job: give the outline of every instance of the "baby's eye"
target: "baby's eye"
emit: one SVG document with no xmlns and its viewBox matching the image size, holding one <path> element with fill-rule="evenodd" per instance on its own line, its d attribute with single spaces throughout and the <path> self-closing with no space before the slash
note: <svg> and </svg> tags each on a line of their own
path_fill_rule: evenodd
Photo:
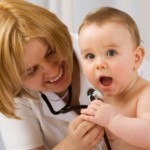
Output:
<svg viewBox="0 0 150 150">
<path fill-rule="evenodd" d="M 88 59 L 92 59 L 95 58 L 94 54 L 90 53 L 86 55 L 87 60 Z"/>
<path fill-rule="evenodd" d="M 112 49 L 107 52 L 107 56 L 114 56 L 118 53 L 114 50 Z"/>
</svg>

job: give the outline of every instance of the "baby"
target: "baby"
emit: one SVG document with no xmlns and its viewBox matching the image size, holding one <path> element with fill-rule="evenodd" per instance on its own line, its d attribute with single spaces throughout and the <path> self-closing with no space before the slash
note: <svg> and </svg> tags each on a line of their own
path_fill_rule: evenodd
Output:
<svg viewBox="0 0 150 150">
<path fill-rule="evenodd" d="M 87 15 L 85 19 L 81 25 L 79 29 L 79 43 L 81 51 L 82 61 L 82 65 L 84 72 L 88 79 L 93 85 L 96 89 L 102 93 L 103 97 L 103 101 L 97 100 L 92 101 L 88 108 L 81 111 L 83 119 L 89 121 L 93 122 L 99 125 L 104 127 L 109 139 L 112 150 L 150 150 L 150 83 L 146 80 L 139 76 L 137 71 L 141 64 L 144 57 L 145 52 L 144 48 L 141 44 L 140 40 L 140 36 L 138 28 L 135 22 L 129 15 L 124 12 L 114 8 L 108 7 L 104 7 L 100 9 Z M 102 149 L 106 149 L 105 144 Z"/>
</svg>

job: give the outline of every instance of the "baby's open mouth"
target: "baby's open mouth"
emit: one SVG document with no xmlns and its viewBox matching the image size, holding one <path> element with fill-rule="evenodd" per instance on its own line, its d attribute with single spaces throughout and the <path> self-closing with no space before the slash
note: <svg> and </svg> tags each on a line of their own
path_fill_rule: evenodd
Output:
<svg viewBox="0 0 150 150">
<path fill-rule="evenodd" d="M 112 79 L 111 77 L 102 77 L 101 76 L 100 81 L 103 86 L 107 86 L 111 85 L 113 80 Z"/>
</svg>

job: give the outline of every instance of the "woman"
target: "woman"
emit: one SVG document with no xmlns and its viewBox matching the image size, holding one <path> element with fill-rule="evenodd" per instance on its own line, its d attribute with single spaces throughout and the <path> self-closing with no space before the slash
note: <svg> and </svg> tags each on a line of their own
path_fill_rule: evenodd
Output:
<svg viewBox="0 0 150 150">
<path fill-rule="evenodd" d="M 70 35 L 65 25 L 52 13 L 47 10 L 24 1 L 12 0 L 2 0 L 0 3 L 0 28 L 1 32 L 0 37 L 0 77 L 1 81 L 0 88 L 0 130 L 6 149 L 25 150 L 38 150 L 51 149 L 58 150 L 62 149 L 75 150 L 83 149 L 90 150 L 94 148 L 101 141 L 103 133 L 103 129 L 92 123 L 82 120 L 78 115 L 80 110 L 76 109 L 73 111 L 67 110 L 67 113 L 64 109 L 58 112 L 70 99 L 71 101 L 69 105 L 74 106 L 88 104 L 87 97 L 87 91 L 91 86 L 83 76 L 77 58 L 79 58 L 79 54 L 76 50 L 74 54 Z M 46 103 L 53 106 L 53 110 L 50 111 Z M 69 131 L 68 130 L 68 125 L 70 122 Z"/>
</svg>

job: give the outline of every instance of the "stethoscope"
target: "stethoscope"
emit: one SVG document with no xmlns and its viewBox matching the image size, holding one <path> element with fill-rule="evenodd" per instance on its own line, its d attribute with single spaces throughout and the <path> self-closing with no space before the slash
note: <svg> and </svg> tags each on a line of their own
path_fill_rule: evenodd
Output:
<svg viewBox="0 0 150 150">
<path fill-rule="evenodd" d="M 41 96 L 47 105 L 51 113 L 55 115 L 64 114 L 69 112 L 72 111 L 79 109 L 82 109 L 87 108 L 88 105 L 83 105 L 69 106 L 71 105 L 72 97 L 72 89 L 71 84 L 68 89 L 69 91 L 69 96 L 68 101 L 64 107 L 57 111 L 54 110 L 50 102 L 44 93 L 41 93 Z M 97 95 L 94 95 L 95 90 L 92 88 L 90 88 L 87 93 L 87 96 L 89 96 L 91 101 L 95 100 L 97 97 Z M 106 132 L 104 132 L 104 140 L 106 144 L 108 150 L 111 150 L 111 148 L 108 138 L 106 134 Z"/>
<path fill-rule="evenodd" d="M 64 107 L 57 111 L 54 110 L 50 102 L 46 96 L 45 94 L 41 93 L 41 96 L 49 108 L 50 112 L 55 115 L 67 113 L 74 110 L 79 109 L 87 108 L 87 105 L 83 105 L 69 106 L 71 105 L 72 95 L 72 89 L 71 84 L 68 89 L 69 91 L 69 96 L 68 101 Z"/>
</svg>

